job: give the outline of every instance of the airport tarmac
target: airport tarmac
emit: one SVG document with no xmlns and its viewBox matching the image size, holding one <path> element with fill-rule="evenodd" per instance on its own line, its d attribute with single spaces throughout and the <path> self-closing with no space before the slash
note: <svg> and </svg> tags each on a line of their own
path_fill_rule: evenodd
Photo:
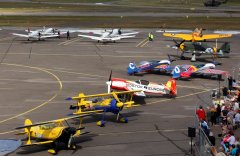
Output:
<svg viewBox="0 0 240 156">
<path fill-rule="evenodd" d="M 115 43 L 102 44 L 94 41 L 77 37 L 77 34 L 71 34 L 71 40 L 66 40 L 66 38 L 56 39 L 47 39 L 44 41 L 28 41 L 24 38 L 15 37 L 11 35 L 9 30 L 4 30 L 0 31 L 0 44 L 1 48 L 0 55 L 1 62 L 0 69 L 0 138 L 20 138 L 20 136 L 15 136 L 15 127 L 23 125 L 24 120 L 29 117 L 34 122 L 50 120 L 65 117 L 72 111 L 68 109 L 72 102 L 63 100 L 70 96 L 78 95 L 81 91 L 87 94 L 103 93 L 107 91 L 106 82 L 112 69 L 114 77 L 125 78 L 131 80 L 145 79 L 151 81 L 165 84 L 170 77 L 166 75 L 147 74 L 143 76 L 128 76 L 127 73 L 128 62 L 133 61 L 138 62 L 142 60 L 163 59 L 167 59 L 167 54 L 177 54 L 176 50 L 168 47 L 165 45 L 174 45 L 171 39 L 163 37 L 160 33 L 154 33 L 155 37 L 153 42 L 146 40 L 148 32 L 156 32 L 152 29 L 139 29 L 140 33 L 136 38 L 122 40 Z M 106 122 L 106 127 L 97 127 L 95 123 L 99 120 L 100 116 L 87 117 L 84 121 L 85 131 L 92 132 L 77 139 L 78 147 L 76 151 L 66 150 L 59 151 L 58 155 L 103 155 L 108 156 L 117 155 L 132 156 L 177 155 L 181 156 L 190 154 L 189 138 L 187 136 L 187 128 L 194 125 L 194 111 L 197 105 L 201 105 L 206 106 L 211 103 L 210 94 L 212 89 L 218 88 L 218 80 L 213 80 L 196 78 L 189 81 L 177 80 L 178 96 L 172 100 L 164 97 L 146 98 L 145 101 L 138 101 L 142 106 L 124 110 L 123 113 L 129 120 L 127 124 L 115 122 L 116 116 L 107 113 Z M 219 40 L 219 42 L 228 41 L 231 43 L 231 54 L 230 58 L 217 59 L 223 64 L 216 69 L 228 70 L 232 74 L 239 65 L 239 42 L 240 36 L 233 36 L 232 38 Z M 10 155 L 48 155 L 47 151 L 48 147 L 37 147 L 32 147 L 19 149 Z M 188 60 L 177 60 L 172 64 L 193 64 Z M 227 83 L 224 81 L 220 81 L 221 86 Z M 214 42 L 209 43 L 214 45 Z"/>
</svg>

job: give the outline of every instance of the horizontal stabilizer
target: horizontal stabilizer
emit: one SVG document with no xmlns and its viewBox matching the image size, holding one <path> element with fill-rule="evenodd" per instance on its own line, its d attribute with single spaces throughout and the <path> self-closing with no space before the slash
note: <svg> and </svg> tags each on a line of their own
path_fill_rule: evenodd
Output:
<svg viewBox="0 0 240 156">
<path fill-rule="evenodd" d="M 35 145 L 39 145 L 48 144 L 52 143 L 54 141 L 49 141 L 51 140 L 47 141 L 39 142 L 34 143 L 21 145 L 21 147 L 31 146 Z"/>
</svg>

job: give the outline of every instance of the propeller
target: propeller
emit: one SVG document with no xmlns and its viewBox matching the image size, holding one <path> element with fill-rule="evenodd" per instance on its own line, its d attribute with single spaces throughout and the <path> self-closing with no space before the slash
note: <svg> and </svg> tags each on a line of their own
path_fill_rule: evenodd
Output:
<svg viewBox="0 0 240 156">
<path fill-rule="evenodd" d="M 181 44 L 183 47 L 185 45 L 182 45 L 186 40 L 182 40 L 179 44 L 176 40 L 173 39 L 173 41 L 175 44 L 176 45 L 171 47 L 175 49 L 176 49 L 180 48 Z"/>
<path fill-rule="evenodd" d="M 70 138 L 69 138 L 67 147 L 70 148 L 72 144 L 72 142 L 76 142 L 75 141 L 74 137 L 73 137 L 77 130 L 76 128 L 72 127 L 70 127 L 69 122 L 68 124 L 67 120 L 64 120 L 68 126 L 68 128 L 66 128 L 68 134 L 69 132 L 70 134 Z"/>
</svg>

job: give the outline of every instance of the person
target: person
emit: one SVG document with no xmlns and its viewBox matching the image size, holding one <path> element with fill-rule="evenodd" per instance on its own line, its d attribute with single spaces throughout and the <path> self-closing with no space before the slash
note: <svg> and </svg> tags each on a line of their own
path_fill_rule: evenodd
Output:
<svg viewBox="0 0 240 156">
<path fill-rule="evenodd" d="M 210 109 L 210 113 L 211 115 L 210 120 L 212 125 L 216 125 L 216 110 L 214 106 L 213 105 Z"/>
<path fill-rule="evenodd" d="M 198 110 L 196 112 L 197 115 L 199 120 L 205 120 L 206 116 L 206 115 L 205 111 L 201 105 L 200 105 Z"/>
<path fill-rule="evenodd" d="M 232 146 L 234 145 L 236 140 L 233 132 L 231 130 L 229 133 L 230 136 L 227 140 L 227 141 L 231 147 Z"/>
<path fill-rule="evenodd" d="M 206 135 L 208 137 L 209 137 L 210 131 L 209 127 L 206 121 L 202 119 L 200 119 L 201 127 Z"/>
<path fill-rule="evenodd" d="M 70 40 L 70 33 L 71 32 L 67 31 L 67 39 Z"/>
<path fill-rule="evenodd" d="M 239 104 L 240 102 L 240 89 L 238 89 L 237 96 L 237 100 Z"/>
<path fill-rule="evenodd" d="M 208 138 L 210 142 L 214 147 L 215 145 L 215 140 L 216 140 L 213 134 L 213 132 L 211 132 L 210 131 L 209 136 Z"/>
<path fill-rule="evenodd" d="M 58 31 L 58 36 L 60 40 L 60 31 Z"/>
<path fill-rule="evenodd" d="M 229 152 L 230 156 L 235 156 L 237 153 L 237 148 L 234 143 L 231 147 L 230 154 Z"/>
<path fill-rule="evenodd" d="M 233 86 L 233 80 L 232 76 L 229 76 L 228 79 L 228 87 L 230 91 L 232 90 Z"/>
<path fill-rule="evenodd" d="M 150 32 L 148 35 L 148 37 L 149 41 L 153 41 L 153 34 Z"/>
<path fill-rule="evenodd" d="M 225 103 L 226 102 L 228 94 L 228 89 L 225 85 L 222 90 L 224 99 Z"/>
<path fill-rule="evenodd" d="M 219 104 L 218 103 L 216 110 L 216 121 L 218 124 L 221 123 L 221 117 L 220 119 L 221 115 L 221 108 Z"/>
<path fill-rule="evenodd" d="M 151 35 L 151 40 L 152 42 L 154 37 L 152 33 Z"/>
<path fill-rule="evenodd" d="M 234 119 L 235 123 L 237 126 L 238 127 L 240 127 L 240 112 L 238 111 L 235 115 Z"/>
</svg>

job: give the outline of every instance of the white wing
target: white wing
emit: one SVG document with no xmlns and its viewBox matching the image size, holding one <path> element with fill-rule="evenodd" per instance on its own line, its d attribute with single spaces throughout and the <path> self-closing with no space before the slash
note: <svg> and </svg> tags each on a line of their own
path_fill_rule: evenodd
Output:
<svg viewBox="0 0 240 156">
<path fill-rule="evenodd" d="M 95 36 L 84 35 L 80 35 L 80 33 L 78 36 L 86 38 L 90 38 L 90 39 L 102 41 L 103 38 Z"/>
<path fill-rule="evenodd" d="M 125 36 L 134 35 L 138 34 L 140 32 L 130 32 L 128 33 L 122 33 L 121 36 Z"/>
<path fill-rule="evenodd" d="M 58 34 L 54 34 L 56 35 L 45 35 L 39 37 L 42 39 L 47 38 L 51 38 L 58 37 Z M 34 38 L 38 38 L 38 36 L 33 36 Z"/>
<path fill-rule="evenodd" d="M 106 32 L 109 32 L 109 30 L 79 30 L 76 32 L 86 33 L 90 33 L 94 34 L 101 35 Z"/>
<path fill-rule="evenodd" d="M 30 36 L 25 34 L 12 33 L 12 35 L 19 36 L 20 37 L 24 37 L 28 38 Z"/>
<path fill-rule="evenodd" d="M 173 29 L 169 30 L 171 29 L 161 29 L 163 30 L 159 30 L 155 32 L 160 32 L 173 33 L 191 33 L 194 31 L 185 29 L 180 30 L 182 29 L 177 30 Z"/>
<path fill-rule="evenodd" d="M 106 41 L 107 39 L 113 41 L 120 40 L 126 38 L 134 38 L 136 36 L 134 35 L 130 36 L 120 36 L 109 38 L 104 38 Z"/>
<path fill-rule="evenodd" d="M 214 33 L 221 34 L 240 34 L 240 31 L 214 31 Z"/>
</svg>

